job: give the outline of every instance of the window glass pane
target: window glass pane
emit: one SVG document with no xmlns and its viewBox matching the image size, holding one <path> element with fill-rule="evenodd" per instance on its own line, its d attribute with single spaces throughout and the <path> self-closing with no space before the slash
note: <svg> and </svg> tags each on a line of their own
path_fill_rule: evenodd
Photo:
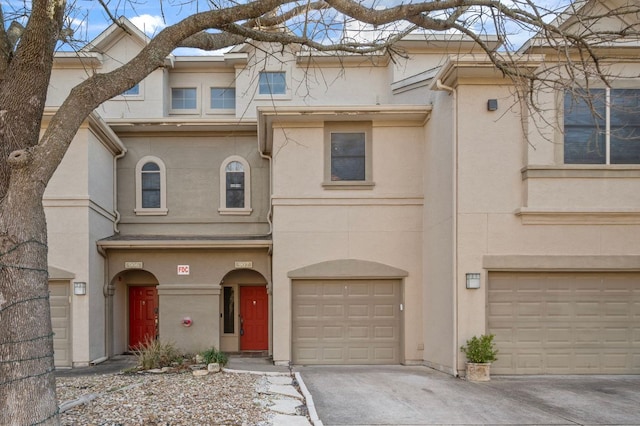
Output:
<svg viewBox="0 0 640 426">
<path fill-rule="evenodd" d="M 223 309 L 224 327 L 224 333 L 231 334 L 235 332 L 235 320 L 234 291 L 233 287 L 223 287 L 223 295 L 224 305 Z"/>
<path fill-rule="evenodd" d="M 140 94 L 140 89 L 139 84 L 136 84 L 136 85 L 122 93 L 123 95 L 128 96 L 136 96 Z"/>
<path fill-rule="evenodd" d="M 243 172 L 244 170 L 243 164 L 237 161 L 232 161 L 226 166 L 225 171 L 230 172 Z"/>
<path fill-rule="evenodd" d="M 244 172 L 226 172 L 226 208 L 244 208 Z"/>
<path fill-rule="evenodd" d="M 351 181 L 365 180 L 366 176 L 365 161 L 365 133 L 331 133 L 331 181 L 340 181 L 344 180 Z"/>
<path fill-rule="evenodd" d="M 171 109 L 197 109 L 197 104 L 196 97 L 197 93 L 196 88 L 172 88 L 172 100 Z"/>
<path fill-rule="evenodd" d="M 565 92 L 564 103 L 564 160 L 566 164 L 604 164 L 606 159 L 605 134 L 606 129 L 605 118 L 605 89 L 592 89 L 588 95 L 583 91 Z"/>
<path fill-rule="evenodd" d="M 261 72 L 259 78 L 259 94 L 286 94 L 286 81 L 284 72 Z"/>
<path fill-rule="evenodd" d="M 156 163 L 152 162 L 147 162 L 149 163 L 145 163 L 142 168 L 142 171 L 160 171 L 160 169 L 158 165 Z"/>
<path fill-rule="evenodd" d="M 155 163 L 149 162 L 142 167 L 141 180 L 142 188 L 142 208 L 160 208 L 160 196 L 161 190 L 159 166 Z"/>
<path fill-rule="evenodd" d="M 211 102 L 210 109 L 235 109 L 235 88 L 211 88 Z"/>
<path fill-rule="evenodd" d="M 610 118 L 610 141 L 611 145 L 610 160 L 611 164 L 640 164 L 640 90 L 628 89 L 612 89 L 610 92 L 610 101 L 611 105 Z"/>
</svg>

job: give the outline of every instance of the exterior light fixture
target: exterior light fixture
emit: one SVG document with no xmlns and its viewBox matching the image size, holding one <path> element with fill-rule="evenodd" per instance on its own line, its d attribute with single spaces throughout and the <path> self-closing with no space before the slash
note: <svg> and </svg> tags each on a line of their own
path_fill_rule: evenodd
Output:
<svg viewBox="0 0 640 426">
<path fill-rule="evenodd" d="M 490 111 L 496 111 L 498 108 L 498 100 L 496 99 L 488 99 L 487 104 L 487 110 Z"/>
<path fill-rule="evenodd" d="M 74 295 L 86 295 L 86 282 L 74 282 Z"/>
<path fill-rule="evenodd" d="M 466 276 L 466 288 L 469 289 L 478 289 L 480 288 L 481 278 L 481 274 L 479 273 L 467 273 Z"/>
</svg>

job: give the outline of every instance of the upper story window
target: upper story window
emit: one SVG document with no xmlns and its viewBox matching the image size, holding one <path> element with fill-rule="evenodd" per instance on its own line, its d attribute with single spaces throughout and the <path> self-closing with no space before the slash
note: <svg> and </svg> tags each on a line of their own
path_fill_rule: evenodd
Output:
<svg viewBox="0 0 640 426">
<path fill-rule="evenodd" d="M 250 173 L 250 167 L 247 161 L 243 158 L 239 156 L 231 156 L 222 163 L 220 170 L 220 206 L 219 210 L 220 214 L 249 215 L 252 211 L 250 203 L 251 201 L 250 184 L 251 180 Z"/>
<path fill-rule="evenodd" d="M 236 98 L 236 92 L 235 88 L 218 88 L 212 87 L 210 90 L 210 108 L 217 111 L 222 110 L 235 110 Z"/>
<path fill-rule="evenodd" d="M 590 89 L 588 96 L 584 91 L 566 92 L 564 98 L 564 164 L 640 164 L 640 89 L 607 89 Z"/>
<path fill-rule="evenodd" d="M 353 186 L 361 187 L 373 186 L 372 177 L 371 144 L 371 123 L 325 123 L 325 187 L 338 186 L 338 187 Z"/>
<path fill-rule="evenodd" d="M 135 213 L 138 215 L 166 215 L 168 211 L 166 207 L 166 170 L 163 162 L 159 158 L 148 156 L 141 159 L 136 166 L 136 204 Z"/>
<path fill-rule="evenodd" d="M 171 109 L 175 111 L 195 110 L 198 108 L 197 91 L 196 87 L 187 87 L 183 88 L 171 88 Z"/>
<path fill-rule="evenodd" d="M 122 93 L 123 96 L 139 96 L 140 94 L 140 85 L 139 83 L 127 90 Z"/>
<path fill-rule="evenodd" d="M 244 208 L 244 193 L 245 186 L 244 177 L 245 179 L 244 167 L 239 161 L 233 161 L 228 163 L 225 169 L 226 181 L 226 208 Z"/>
<path fill-rule="evenodd" d="M 284 95 L 287 93 L 286 76 L 286 72 L 260 72 L 259 79 L 259 94 L 264 95 Z"/>
<path fill-rule="evenodd" d="M 366 138 L 364 132 L 332 132 L 330 137 L 331 151 L 331 181 L 365 181 L 366 157 Z"/>
</svg>

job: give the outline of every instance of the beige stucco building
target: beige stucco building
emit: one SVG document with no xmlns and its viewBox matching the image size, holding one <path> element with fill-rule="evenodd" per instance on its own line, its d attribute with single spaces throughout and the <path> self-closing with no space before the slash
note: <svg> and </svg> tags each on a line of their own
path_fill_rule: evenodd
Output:
<svg viewBox="0 0 640 426">
<path fill-rule="evenodd" d="M 50 244 L 50 277 L 58 367 L 84 366 L 127 351 L 147 338 L 160 338 L 192 353 L 215 346 L 227 352 L 261 351 L 280 364 L 418 364 L 457 374 L 466 362 L 459 348 L 470 336 L 493 332 L 500 352 L 493 372 L 505 374 L 640 374 L 640 141 L 640 95 L 638 41 L 615 47 L 615 80 L 602 107 L 609 108 L 619 99 L 635 109 L 604 124 L 608 136 L 587 147 L 595 130 L 584 117 L 584 105 L 570 101 L 564 91 L 539 89 L 538 98 L 546 107 L 534 114 L 518 101 L 513 81 L 503 76 L 472 41 L 459 36 L 411 34 L 399 44 L 409 58 L 394 62 L 385 54 L 362 56 L 317 54 L 291 47 L 242 45 L 217 56 L 175 56 L 130 91 L 105 103 L 86 121 L 49 186 L 45 198 Z M 141 50 L 146 37 L 125 20 L 130 35 L 114 24 L 77 56 L 58 54 L 47 105 L 53 110 L 87 73 L 109 71 Z M 539 71 L 553 52 L 532 42 L 523 51 L 522 65 Z M 609 128 L 632 129 L 623 142 Z M 497 40 L 487 36 L 486 43 L 499 48 Z"/>
</svg>

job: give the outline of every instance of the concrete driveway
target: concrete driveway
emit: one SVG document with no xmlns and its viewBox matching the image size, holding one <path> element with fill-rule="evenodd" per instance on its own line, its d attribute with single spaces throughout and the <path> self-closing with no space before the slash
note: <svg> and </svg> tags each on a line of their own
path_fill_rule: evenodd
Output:
<svg viewBox="0 0 640 426">
<path fill-rule="evenodd" d="M 313 398 L 318 415 L 324 425 L 465 425 L 488 424 L 511 425 L 640 425 L 640 376 L 494 376 L 488 383 L 471 383 L 425 367 L 387 366 L 314 366 L 310 367 L 296 367 Z"/>
</svg>

